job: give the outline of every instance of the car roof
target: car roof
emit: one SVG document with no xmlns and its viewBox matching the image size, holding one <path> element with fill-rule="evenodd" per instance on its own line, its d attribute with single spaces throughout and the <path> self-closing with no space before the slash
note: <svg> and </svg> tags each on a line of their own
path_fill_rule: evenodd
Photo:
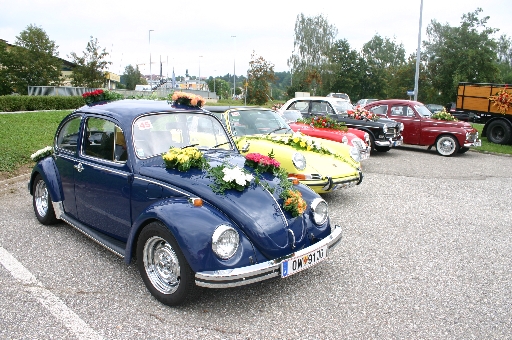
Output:
<svg viewBox="0 0 512 340">
<path fill-rule="evenodd" d="M 378 100 L 370 103 L 367 105 L 371 105 L 373 106 L 379 104 L 396 104 L 398 103 L 403 104 L 422 105 L 423 105 L 423 103 L 416 101 L 401 99 L 387 99 L 385 100 Z"/>
<path fill-rule="evenodd" d="M 228 110 L 242 110 L 240 111 L 247 110 L 255 109 L 260 110 L 271 110 L 270 108 L 266 108 L 254 106 L 204 106 L 203 109 L 207 111 L 218 113 L 224 112 Z"/>
<path fill-rule="evenodd" d="M 130 124 L 133 119 L 138 116 L 145 113 L 160 112 L 178 112 L 197 111 L 206 112 L 198 107 L 184 106 L 175 106 L 165 101 L 130 99 L 126 99 L 124 100 L 119 100 L 107 102 L 100 102 L 83 106 L 74 112 L 78 112 L 100 114 L 109 116 L 123 123 Z"/>
</svg>

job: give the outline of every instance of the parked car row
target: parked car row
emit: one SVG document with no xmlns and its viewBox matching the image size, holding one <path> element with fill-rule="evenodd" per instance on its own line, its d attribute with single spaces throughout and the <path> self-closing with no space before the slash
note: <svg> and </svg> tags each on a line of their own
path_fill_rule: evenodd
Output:
<svg viewBox="0 0 512 340">
<path fill-rule="evenodd" d="M 203 100 L 192 95 L 175 93 L 170 102 L 145 100 L 93 101 L 66 116 L 57 129 L 52 146 L 40 150 L 31 156 L 36 161 L 28 185 L 36 218 L 44 225 L 65 222 L 124 259 L 127 264 L 136 259 L 138 270 L 147 288 L 155 298 L 167 305 L 178 305 L 194 297 L 201 288 L 229 288 L 276 278 L 283 279 L 322 262 L 342 238 L 341 227 L 330 222 L 328 203 L 319 195 L 361 184 L 363 179 L 361 162 L 368 158 L 370 149 L 386 151 L 403 143 L 433 146 L 444 156 L 465 152 L 469 146 L 478 146 L 478 135 L 467 123 L 439 121 L 430 117 L 430 111 L 418 101 L 375 101 L 357 110 L 346 100 L 337 96 L 293 98 L 277 110 L 255 107 L 202 107 Z"/>
</svg>

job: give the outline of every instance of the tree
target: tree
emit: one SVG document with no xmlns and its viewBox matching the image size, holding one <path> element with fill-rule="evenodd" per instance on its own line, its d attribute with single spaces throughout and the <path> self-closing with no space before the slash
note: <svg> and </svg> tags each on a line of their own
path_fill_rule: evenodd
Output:
<svg viewBox="0 0 512 340">
<path fill-rule="evenodd" d="M 386 37 L 382 38 L 380 35 L 376 34 L 371 40 L 364 44 L 361 52 L 361 56 L 365 62 L 365 69 L 362 73 L 362 93 L 363 98 L 389 98 L 388 88 L 390 90 L 390 84 L 395 75 L 397 69 L 405 64 L 405 50 L 402 44 L 397 45 L 395 41 Z"/>
<path fill-rule="evenodd" d="M 270 99 L 270 87 L 269 82 L 274 83 L 277 79 L 274 72 L 274 64 L 268 62 L 261 56 L 257 57 L 254 50 L 251 55 L 251 60 L 249 63 L 250 68 L 248 71 L 248 84 L 246 96 L 248 104 L 263 105 Z"/>
<path fill-rule="evenodd" d="M 330 92 L 340 92 L 347 93 L 352 98 L 359 97 L 360 93 L 360 84 L 361 72 L 360 67 L 361 63 L 359 55 L 357 51 L 350 48 L 348 41 L 344 39 L 335 42 L 329 55 L 329 65 L 328 70 L 324 78 L 323 91 L 324 95 Z"/>
<path fill-rule="evenodd" d="M 305 17 L 302 13 L 297 16 L 295 26 L 294 51 L 288 61 L 288 65 L 292 70 L 293 82 L 296 88 L 301 88 L 305 85 L 309 87 L 306 91 L 311 91 L 311 83 L 314 87 L 313 90 L 323 82 L 322 77 L 328 65 L 330 51 L 338 32 L 335 26 L 329 24 L 327 20 L 321 15 L 314 17 Z M 300 84 L 305 81 L 309 81 L 309 84 Z"/>
<path fill-rule="evenodd" d="M 447 24 L 443 25 L 434 20 L 427 26 L 427 41 L 423 42 L 425 49 L 428 76 L 435 92 L 439 93 L 439 102 L 444 104 L 455 100 L 457 94 L 456 90 L 459 82 L 496 82 L 499 77 L 499 71 L 497 65 L 497 42 L 491 37 L 497 30 L 486 26 L 489 17 L 478 18 L 483 9 L 479 8 L 473 12 L 462 15 L 461 27 L 452 27 Z"/>
<path fill-rule="evenodd" d="M 62 62 L 58 56 L 57 45 L 51 40 L 43 29 L 34 25 L 29 25 L 17 38 L 14 46 L 7 50 L 7 46 L 0 47 L 0 63 L 3 67 L 1 72 L 2 84 L 0 88 L 4 95 L 6 91 L 24 94 L 28 94 L 28 86 L 56 86 L 61 84 L 61 76 Z"/>
<path fill-rule="evenodd" d="M 512 83 L 512 40 L 505 35 L 501 35 L 498 41 L 498 47 L 497 51 L 498 57 L 498 62 L 497 66 L 499 70 L 500 74 L 500 82 L 508 84 Z"/>
<path fill-rule="evenodd" d="M 220 77 L 216 77 L 215 80 L 213 77 L 209 77 L 209 78 L 206 82 L 210 91 L 215 91 L 218 96 L 225 99 L 230 97 L 230 83 Z"/>
<path fill-rule="evenodd" d="M 125 87 L 129 90 L 134 90 L 136 85 L 140 84 L 141 86 L 143 83 L 142 81 L 143 77 L 138 67 L 138 65 L 137 64 L 135 68 L 131 65 L 129 65 L 125 67 L 125 71 L 123 75 L 122 76 L 122 82 L 127 86 Z"/>
<path fill-rule="evenodd" d="M 95 88 L 103 87 L 106 81 L 105 74 L 107 67 L 111 62 L 104 60 L 109 54 L 104 47 L 103 51 L 97 42 L 99 41 L 91 36 L 85 51 L 83 52 L 83 56 L 78 56 L 75 52 L 71 52 L 71 57 L 76 66 L 73 71 L 73 77 L 72 84 L 75 86 L 81 86 Z"/>
</svg>

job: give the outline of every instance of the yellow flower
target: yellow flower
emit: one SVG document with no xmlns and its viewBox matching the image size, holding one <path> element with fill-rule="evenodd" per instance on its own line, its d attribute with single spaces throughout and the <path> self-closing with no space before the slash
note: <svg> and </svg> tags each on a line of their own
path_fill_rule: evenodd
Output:
<svg viewBox="0 0 512 340">
<path fill-rule="evenodd" d="M 297 137 L 296 137 L 292 140 L 296 143 L 300 142 L 299 141 L 299 138 Z"/>
<path fill-rule="evenodd" d="M 302 147 L 306 147 L 306 142 L 302 141 L 300 143 L 301 148 Z"/>
<path fill-rule="evenodd" d="M 178 162 L 183 163 L 185 163 L 189 161 L 190 157 L 188 155 L 184 154 L 181 154 L 177 156 L 177 158 Z"/>
</svg>

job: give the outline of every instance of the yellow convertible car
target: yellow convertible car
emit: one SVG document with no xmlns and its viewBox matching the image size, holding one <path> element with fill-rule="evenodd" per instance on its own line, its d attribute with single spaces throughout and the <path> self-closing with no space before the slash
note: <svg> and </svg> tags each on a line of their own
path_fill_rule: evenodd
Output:
<svg viewBox="0 0 512 340">
<path fill-rule="evenodd" d="M 209 106 L 203 108 L 213 113 L 224 123 L 234 138 L 240 151 L 244 155 L 251 153 L 258 153 L 271 156 L 276 159 L 287 172 L 289 177 L 296 178 L 303 184 L 308 186 L 318 193 L 326 193 L 338 189 L 351 187 L 360 184 L 363 177 L 360 163 L 354 160 L 359 151 L 355 148 L 333 141 L 310 137 L 292 130 L 282 117 L 271 109 L 247 107 L 239 108 L 231 108 L 219 106 Z"/>
</svg>

